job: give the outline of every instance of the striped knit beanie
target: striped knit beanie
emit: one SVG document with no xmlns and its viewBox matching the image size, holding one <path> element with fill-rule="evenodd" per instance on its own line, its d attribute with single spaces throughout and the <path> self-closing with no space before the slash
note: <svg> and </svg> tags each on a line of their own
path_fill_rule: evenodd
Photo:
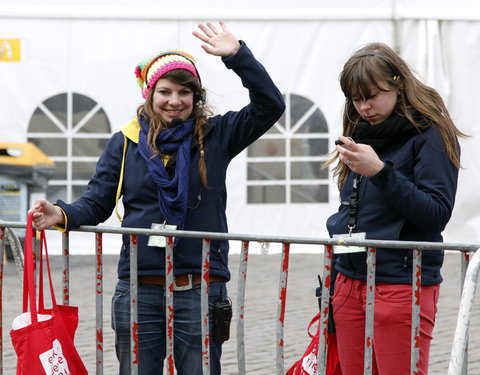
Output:
<svg viewBox="0 0 480 375">
<path fill-rule="evenodd" d="M 136 66 L 135 73 L 137 81 L 142 91 L 143 98 L 147 97 L 150 91 L 154 88 L 156 83 L 163 75 L 172 70 L 179 69 L 183 69 L 191 72 L 200 82 L 200 78 L 197 70 L 195 66 L 195 59 L 188 53 L 182 51 L 170 50 L 156 55 L 140 63 Z"/>
</svg>

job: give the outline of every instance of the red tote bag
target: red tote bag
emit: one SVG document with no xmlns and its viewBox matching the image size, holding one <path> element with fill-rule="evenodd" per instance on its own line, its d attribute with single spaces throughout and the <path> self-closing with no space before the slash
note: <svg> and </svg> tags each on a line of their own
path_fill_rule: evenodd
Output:
<svg viewBox="0 0 480 375">
<path fill-rule="evenodd" d="M 307 332 L 311 339 L 311 341 L 301 358 L 295 362 L 285 375 L 313 375 L 317 374 L 317 359 L 319 342 L 320 328 L 319 319 L 321 313 L 317 313 L 310 323 L 307 329 Z M 336 342 L 336 333 L 328 333 L 327 339 L 328 349 L 326 361 L 326 368 L 325 375 L 342 375 L 339 360 Z M 315 334 L 310 333 L 310 329 L 317 321 L 317 329 Z"/>
<path fill-rule="evenodd" d="M 28 216 L 24 250 L 23 307 L 23 313 L 14 320 L 10 334 L 13 346 L 17 355 L 17 375 L 83 375 L 88 373 L 74 345 L 74 335 L 78 325 L 78 307 L 57 305 L 54 292 L 48 255 L 45 233 L 41 230 L 38 310 L 36 303 L 36 292 L 34 275 L 33 242 L 34 231 L 32 225 L 32 216 L 30 212 Z M 42 255 L 44 251 L 46 260 L 52 305 L 52 309 L 45 309 L 44 304 L 43 281 L 43 268 Z"/>
</svg>

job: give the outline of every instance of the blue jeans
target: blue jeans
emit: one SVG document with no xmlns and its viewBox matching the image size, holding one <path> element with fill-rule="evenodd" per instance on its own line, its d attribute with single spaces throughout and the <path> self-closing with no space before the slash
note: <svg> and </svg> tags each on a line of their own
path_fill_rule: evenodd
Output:
<svg viewBox="0 0 480 375">
<path fill-rule="evenodd" d="M 164 286 L 143 283 L 139 283 L 138 288 L 138 351 L 139 355 L 138 368 L 138 373 L 142 375 L 163 375 L 163 365 L 166 354 L 166 323 Z M 178 375 L 202 375 L 202 357 L 200 285 L 196 285 L 193 289 L 186 291 L 174 291 L 174 357 L 176 370 Z M 130 375 L 130 283 L 126 280 L 119 280 L 112 298 L 112 327 L 115 332 L 117 357 L 120 363 L 120 375 Z M 222 349 L 222 343 L 214 341 L 212 332 L 213 324 L 213 304 L 222 297 L 227 298 L 226 282 L 211 282 L 209 286 L 209 314 L 210 340 L 210 369 L 212 375 L 221 374 L 220 360 Z"/>
</svg>

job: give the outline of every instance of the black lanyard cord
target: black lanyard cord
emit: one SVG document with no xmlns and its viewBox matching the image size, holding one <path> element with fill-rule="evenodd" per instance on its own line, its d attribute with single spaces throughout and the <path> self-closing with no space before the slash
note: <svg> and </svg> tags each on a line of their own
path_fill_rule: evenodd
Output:
<svg viewBox="0 0 480 375">
<path fill-rule="evenodd" d="M 356 226 L 357 217 L 358 209 L 358 197 L 359 187 L 362 177 L 363 176 L 357 173 L 354 177 L 353 181 L 351 197 L 349 202 L 344 201 L 341 203 L 350 207 L 349 217 L 347 226 L 348 230 L 348 234 L 351 236 L 353 230 Z"/>
</svg>

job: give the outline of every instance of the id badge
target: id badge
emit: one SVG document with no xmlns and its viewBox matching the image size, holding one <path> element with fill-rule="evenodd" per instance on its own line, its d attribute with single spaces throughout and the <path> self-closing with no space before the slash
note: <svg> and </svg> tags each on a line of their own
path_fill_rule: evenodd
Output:
<svg viewBox="0 0 480 375">
<path fill-rule="evenodd" d="M 166 247 L 167 241 L 167 237 L 163 236 L 150 236 L 149 235 L 148 246 L 159 247 Z M 177 225 L 160 224 L 152 223 L 151 229 L 172 230 L 177 230 Z"/>
<path fill-rule="evenodd" d="M 334 245 L 333 250 L 334 254 L 356 253 L 357 252 L 365 252 L 367 248 L 360 246 L 350 246 L 338 245 Z M 363 240 L 367 237 L 365 232 L 359 232 L 361 233 L 341 234 L 334 234 L 332 238 L 339 240 L 340 243 L 344 242 L 344 241 L 349 239 L 354 240 Z"/>
</svg>

